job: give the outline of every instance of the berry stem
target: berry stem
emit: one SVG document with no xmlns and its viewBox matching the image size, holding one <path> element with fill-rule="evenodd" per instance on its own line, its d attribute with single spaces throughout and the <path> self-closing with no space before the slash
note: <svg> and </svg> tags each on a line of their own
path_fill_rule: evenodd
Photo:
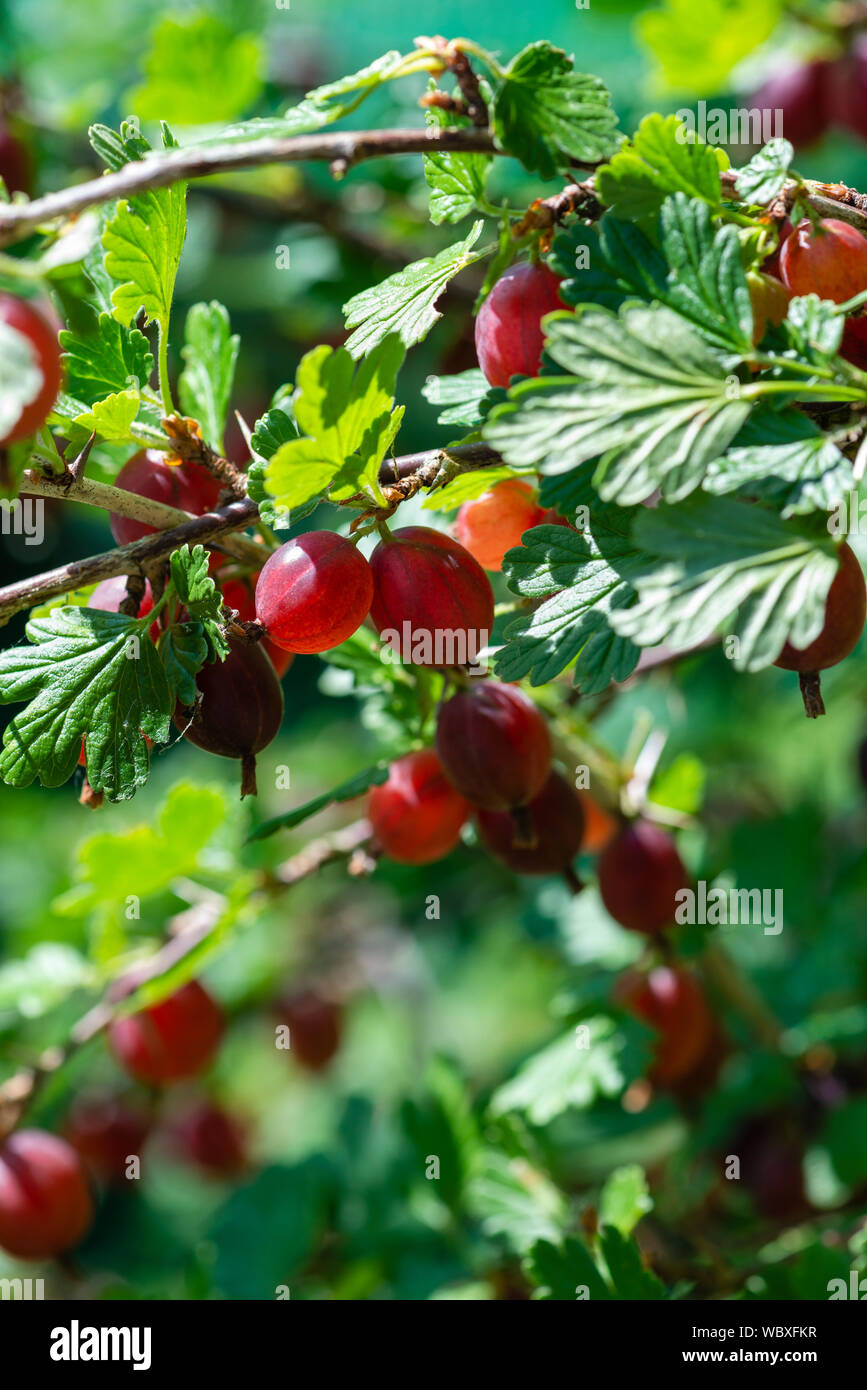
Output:
<svg viewBox="0 0 867 1390">
<path fill-rule="evenodd" d="M 826 711 L 821 692 L 821 684 L 820 675 L 818 671 L 799 673 L 799 683 L 805 711 L 807 718 L 814 718 L 825 715 Z"/>
</svg>

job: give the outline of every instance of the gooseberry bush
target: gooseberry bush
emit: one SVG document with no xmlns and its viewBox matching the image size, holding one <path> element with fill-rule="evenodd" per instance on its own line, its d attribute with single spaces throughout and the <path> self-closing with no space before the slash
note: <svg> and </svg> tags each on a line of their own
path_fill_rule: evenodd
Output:
<svg viewBox="0 0 867 1390">
<path fill-rule="evenodd" d="M 690 914 L 700 886 L 721 879 L 722 854 L 679 767 L 664 772 L 659 731 L 637 718 L 625 750 L 607 742 L 599 723 L 652 674 L 718 661 L 742 699 L 772 680 L 788 713 L 833 717 L 836 666 L 857 668 L 867 593 L 857 547 L 858 487 L 867 459 L 867 196 L 840 185 L 815 183 L 795 169 L 793 145 L 777 137 L 735 169 L 719 148 L 690 137 L 676 116 L 648 115 L 633 132 L 621 130 L 604 83 L 550 43 L 537 41 L 506 63 L 472 41 L 422 37 L 276 115 L 236 124 L 182 145 L 165 121 L 151 144 L 134 116 L 89 140 L 104 174 L 30 201 L 26 191 L 0 203 L 0 472 L 7 497 L 90 507 L 105 520 L 106 547 L 0 589 L 0 621 L 27 615 L 22 637 L 0 652 L 0 701 L 12 708 L 0 754 L 0 777 L 11 795 L 37 784 L 69 797 L 82 821 L 107 803 L 126 803 L 186 744 L 236 764 L 235 807 L 213 788 L 180 783 L 167 795 L 158 823 L 83 834 L 77 885 L 57 910 L 87 920 L 91 947 L 65 988 L 39 993 L 15 958 L 0 975 L 0 1008 L 19 978 L 22 1022 L 0 1091 L 0 1246 L 10 1257 L 49 1260 L 70 1253 L 98 1270 L 101 1222 L 159 1145 L 202 1178 L 239 1187 L 239 1205 L 210 1233 L 221 1256 L 213 1290 L 267 1298 L 291 1274 L 313 1298 L 340 1286 L 329 1243 L 335 1209 L 393 1198 L 405 1203 L 432 1270 L 416 1296 L 590 1298 L 799 1297 L 822 1236 L 809 1222 L 823 1205 L 845 1213 L 865 1203 L 865 1168 L 850 1160 L 867 1079 L 840 1063 L 801 991 L 802 1016 L 779 1018 L 728 951 L 718 929 L 728 918 Z M 575 928 L 562 950 L 570 969 L 587 971 L 595 932 L 610 968 L 556 1001 L 561 1031 L 552 1043 L 526 1050 L 518 1026 L 513 1073 L 484 1078 L 477 1092 L 441 1057 L 403 1105 L 405 1149 L 377 1179 L 373 1196 L 352 1167 L 369 1143 L 367 1114 L 348 1115 L 342 1156 L 329 1164 L 261 1165 L 241 1105 L 236 1113 L 208 1090 L 225 1039 L 246 1010 L 271 1030 L 310 1085 L 322 1084 L 351 1052 L 350 1001 L 383 943 L 376 944 L 376 877 L 391 864 L 432 921 L 450 856 L 465 857 L 482 884 L 520 879 Z M 362 161 L 404 154 L 422 160 L 433 227 L 459 227 L 436 254 L 410 261 L 345 304 L 345 343 L 309 349 L 265 409 L 248 420 L 236 394 L 246 347 L 217 300 L 195 303 L 178 322 L 177 284 L 188 202 L 201 178 L 247 167 L 327 160 L 337 186 Z M 230 988 L 233 954 L 249 945 L 261 916 L 287 923 L 291 893 L 335 861 L 350 874 L 359 938 L 352 970 L 313 955 L 280 991 L 239 998 Z M 308 659 L 323 673 L 323 690 L 352 691 L 360 710 L 357 771 L 298 800 L 278 737 Z M 400 374 L 422 341 L 438 334 L 441 296 L 469 284 L 464 316 L 478 365 L 427 377 L 441 435 L 422 453 L 401 450 Z M 415 84 L 426 121 L 406 130 L 330 129 L 391 83 Z M 658 1106 L 679 1136 L 695 1120 L 689 1175 L 654 1172 L 653 1143 L 630 1157 L 630 1126 Z M 726 1222 L 758 1221 L 769 1243 L 794 1211 L 806 1218 L 800 1263 L 783 1246 L 761 1271 L 726 1246 Z M 582 1167 L 550 1134 L 571 1115 L 597 1111 L 619 1159 Z M 270 1255 L 243 1281 L 224 1253 L 248 1218 L 246 1189 L 263 1225 L 256 1238 Z M 822 1199 L 772 1174 L 800 1169 L 809 1125 L 821 1145 L 829 1178 Z M 497 200 L 497 166 L 511 162 L 534 194 L 517 206 Z M 377 1298 L 383 1277 L 362 1247 L 346 1287 Z M 160 913 L 167 894 L 186 904 L 155 931 L 137 930 L 143 896 Z M 719 1177 L 726 1155 L 743 1153 L 744 1186 L 733 1199 Z M 762 1129 L 755 1095 L 764 1085 L 787 1123 Z M 649 1218 L 659 1188 L 685 1233 Z M 108 1093 L 89 1085 L 88 1058 L 114 1068 Z M 272 1229 L 271 1203 L 292 1186 L 294 1206 Z M 356 817 L 297 841 L 320 814 Z M 842 1234 L 822 1272 L 850 1267 Z M 798 723 L 791 759 L 823 725 Z M 294 836 L 295 853 L 275 858 L 274 847 Z"/>
</svg>

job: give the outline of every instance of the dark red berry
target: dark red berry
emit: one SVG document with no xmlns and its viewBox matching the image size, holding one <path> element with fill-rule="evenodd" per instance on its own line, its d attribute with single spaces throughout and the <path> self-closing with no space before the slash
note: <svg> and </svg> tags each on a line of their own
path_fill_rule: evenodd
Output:
<svg viewBox="0 0 867 1390">
<path fill-rule="evenodd" d="M 457 538 L 482 567 L 493 572 L 501 572 L 504 555 L 509 549 L 519 546 L 524 533 L 548 518 L 546 513 L 539 507 L 535 490 L 523 480 L 503 479 L 482 495 L 463 504 L 459 510 L 455 527 Z"/>
<path fill-rule="evenodd" d="M 241 797 L 256 793 L 256 756 L 270 744 L 280 730 L 284 707 L 282 687 L 267 654 L 256 644 L 232 643 L 227 660 L 203 666 L 195 679 L 201 702 L 192 708 L 178 704 L 173 720 L 189 741 L 206 751 L 222 757 L 240 760 L 242 765 Z"/>
<path fill-rule="evenodd" d="M 424 666 L 463 666 L 473 664 L 489 640 L 494 618 L 494 598 L 489 579 L 477 561 L 458 542 L 431 528 L 412 526 L 397 529 L 377 546 L 371 560 L 375 592 L 369 614 L 377 631 L 401 661 Z"/>
<path fill-rule="evenodd" d="M 567 309 L 558 292 L 561 281 L 543 265 L 526 262 L 511 266 L 495 284 L 478 313 L 475 330 L 476 349 L 480 368 L 491 386 L 507 387 L 513 375 L 537 376 L 540 370 L 544 336 L 541 321 L 549 312 Z"/>
<path fill-rule="evenodd" d="M 777 111 L 781 112 L 781 134 L 797 149 L 807 148 L 821 138 L 829 125 L 831 95 L 836 81 L 835 68 L 831 62 L 820 60 L 804 64 L 788 65 L 773 73 L 749 103 L 751 109 L 769 112 L 773 131 L 777 134 Z"/>
<path fill-rule="evenodd" d="M 674 923 L 677 906 L 676 894 L 688 886 L 687 875 L 673 840 L 667 832 L 650 822 L 634 821 L 624 826 L 601 854 L 598 867 L 599 887 L 604 905 L 614 919 L 629 930 L 653 934 Z"/>
<path fill-rule="evenodd" d="M 0 177 L 4 182 L 8 193 L 21 192 L 31 195 L 32 191 L 32 168 L 30 155 L 26 147 L 9 129 L 5 124 L 0 124 Z"/>
<path fill-rule="evenodd" d="M 528 805 L 525 825 L 516 825 L 515 818 L 507 812 L 479 811 L 477 819 L 482 840 L 491 853 L 514 871 L 521 874 L 540 875 L 567 873 L 581 847 L 585 825 L 583 807 L 577 792 L 559 773 L 551 772 L 541 791 Z M 525 843 L 529 829 L 529 838 L 535 838 L 535 845 L 529 848 Z"/>
<path fill-rule="evenodd" d="M 714 1029 L 713 1018 L 703 991 L 694 976 L 683 969 L 660 966 L 645 974 L 637 970 L 627 971 L 616 984 L 615 997 L 627 1010 L 649 1025 L 658 1035 L 650 1078 L 659 1086 L 672 1086 L 686 1079 L 702 1061 L 712 1041 Z"/>
<path fill-rule="evenodd" d="M 28 376 L 29 400 L 22 410 L 10 420 L 3 410 L 3 401 L 0 397 L 0 447 L 27 438 L 43 426 L 55 402 L 61 383 L 61 360 L 57 332 L 33 302 L 0 292 L 0 339 L 9 339 L 10 347 L 14 345 L 16 361 L 20 360 Z"/>
<path fill-rule="evenodd" d="M 48 1258 L 68 1250 L 80 1242 L 93 1222 L 93 1205 L 84 1169 L 76 1151 L 64 1140 L 40 1129 L 14 1131 L 0 1146 L 0 1246 L 13 1257 L 29 1259 Z"/>
<path fill-rule="evenodd" d="M 151 1126 L 151 1117 L 142 1109 L 119 1097 L 107 1095 L 86 1097 L 74 1104 L 66 1120 L 64 1134 L 94 1178 L 101 1183 L 117 1184 L 126 1180 L 129 1158 L 140 1157 Z"/>
<path fill-rule="evenodd" d="M 208 1101 L 202 1101 L 180 1113 L 171 1127 L 171 1143 L 178 1153 L 212 1176 L 229 1179 L 238 1177 L 248 1167 L 247 1128 L 237 1117 L 218 1105 Z"/>
<path fill-rule="evenodd" d="M 342 1012 L 338 1004 L 310 988 L 301 988 L 286 996 L 278 1005 L 278 1016 L 289 1030 L 289 1051 L 298 1063 L 307 1070 L 317 1072 L 327 1067 L 339 1049 L 342 1031 Z"/>
<path fill-rule="evenodd" d="M 461 829 L 471 810 L 466 801 L 453 787 L 446 777 L 437 755 L 431 748 L 406 755 L 391 765 L 387 782 L 371 788 L 368 801 L 368 816 L 376 839 L 386 855 L 397 862 L 417 865 L 430 863 L 448 854 L 459 842 Z"/>
<path fill-rule="evenodd" d="M 318 653 L 338 646 L 354 633 L 368 615 L 373 594 L 373 577 L 367 560 L 350 541 L 331 531 L 317 531 L 307 533 L 281 546 L 265 563 L 256 586 L 256 616 L 277 646 L 296 653 Z"/>
<path fill-rule="evenodd" d="M 165 456 L 158 451 L 144 450 L 131 457 L 117 475 L 115 486 L 135 494 L 196 515 L 206 514 L 217 506 L 221 486 L 218 480 L 202 466 L 194 463 L 171 465 L 165 462 Z M 119 546 L 155 533 L 156 528 L 112 512 L 110 519 L 112 533 Z"/>
<path fill-rule="evenodd" d="M 197 981 L 191 981 L 163 1000 L 127 1017 L 116 1019 L 109 1027 L 109 1041 L 118 1060 L 131 1075 L 148 1084 L 159 1085 L 183 1080 L 199 1074 L 210 1064 L 218 1048 L 223 1033 L 223 1014 L 215 1001 Z"/>
<path fill-rule="evenodd" d="M 467 689 L 459 692 L 441 706 L 437 720 L 436 749 L 448 778 L 461 794 L 474 805 L 490 811 L 505 811 L 526 806 L 543 788 L 551 771 L 551 740 L 546 720 L 534 703 L 517 688 L 492 680 L 481 680 Z"/>
<path fill-rule="evenodd" d="M 867 288 L 867 240 L 856 228 L 845 222 L 834 218 L 821 220 L 814 229 L 809 220 L 802 221 L 784 243 L 780 255 L 780 270 L 783 281 L 793 295 L 799 296 L 814 293 L 821 298 L 843 303 Z"/>
</svg>

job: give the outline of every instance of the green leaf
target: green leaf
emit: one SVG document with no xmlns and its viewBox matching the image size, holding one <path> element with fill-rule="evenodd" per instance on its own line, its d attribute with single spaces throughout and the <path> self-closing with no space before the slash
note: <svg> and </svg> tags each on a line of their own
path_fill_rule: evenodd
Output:
<svg viewBox="0 0 867 1390">
<path fill-rule="evenodd" d="M 839 563 L 822 517 L 809 526 L 805 521 L 787 522 L 760 506 L 730 499 L 699 495 L 676 507 L 665 505 L 637 516 L 632 535 L 648 557 L 644 574 L 630 570 L 630 579 L 640 595 L 636 606 L 610 614 L 613 629 L 644 646 L 665 642 L 678 650 L 696 645 L 723 631 L 728 641 L 738 638 L 730 653 L 735 669 L 753 671 L 774 663 L 787 639 L 801 649 L 814 640 L 823 626 L 826 597 Z"/>
<path fill-rule="evenodd" d="M 655 113 L 644 117 L 632 141 L 626 141 L 615 156 L 597 171 L 596 180 L 599 196 L 614 216 L 635 221 L 655 217 L 667 197 L 677 191 L 706 202 L 716 211 L 721 205 L 720 167 L 725 158 L 720 150 L 690 139 L 684 124 L 674 115 L 664 117 Z"/>
<path fill-rule="evenodd" d="M 60 942 L 44 942 L 34 946 L 23 959 L 8 960 L 0 969 L 0 1014 L 14 1011 L 26 1019 L 38 1018 L 58 1007 L 74 992 L 94 986 L 94 969 L 85 958 L 70 946 Z"/>
<path fill-rule="evenodd" d="M 584 1242 L 573 1236 L 566 1236 L 561 1244 L 547 1240 L 541 1240 L 534 1244 L 523 1265 L 527 1278 L 536 1286 L 535 1299 L 545 1301 L 573 1301 L 586 1298 L 593 1301 L 611 1301 L 612 1294 Z"/>
<path fill-rule="evenodd" d="M 26 407 L 36 400 L 42 388 L 44 379 L 39 361 L 29 338 L 5 322 L 0 322 L 0 438 L 5 437 L 17 423 Z"/>
<path fill-rule="evenodd" d="M 160 639 L 159 653 L 171 689 L 182 705 L 193 706 L 197 696 L 196 675 L 213 654 L 213 647 L 206 638 L 203 625 L 197 622 L 174 623 Z"/>
<path fill-rule="evenodd" d="M 524 1254 L 540 1240 L 556 1241 L 560 1239 L 567 1217 L 566 1203 L 562 1194 L 546 1175 L 523 1158 L 511 1158 L 499 1149 L 487 1148 L 479 1152 L 465 1192 L 465 1205 L 470 1214 L 481 1221 L 484 1233 L 490 1237 L 501 1237 L 515 1253 Z"/>
<path fill-rule="evenodd" d="M 462 153 L 438 152 L 423 158 L 424 177 L 431 190 L 430 203 L 430 220 L 435 225 L 458 222 L 474 211 L 478 201 L 484 197 L 487 175 L 492 163 L 492 157 L 481 153 Z M 471 122 L 439 108 L 430 108 L 426 116 L 426 125 L 440 128 L 468 128 Z"/>
<path fill-rule="evenodd" d="M 841 1181 L 853 1187 L 860 1186 L 867 1178 L 867 1097 L 860 1096 L 845 1101 L 830 1113 L 821 1139 L 829 1152 L 834 1169 Z"/>
<path fill-rule="evenodd" d="M 638 17 L 637 28 L 642 44 L 656 57 L 664 84 L 669 90 L 689 96 L 701 97 L 728 89 L 727 78 L 737 65 L 770 37 L 780 20 L 783 7 L 782 0 L 707 0 L 698 7 L 689 0 L 664 0 L 660 7 L 645 12 Z"/>
<path fill-rule="evenodd" d="M 111 800 L 127 799 L 148 779 L 148 753 L 144 735 L 161 744 L 168 739 L 173 704 L 165 674 L 153 644 L 145 634 L 150 619 L 134 620 L 119 614 L 72 607 L 54 610 L 48 617 L 30 620 L 25 631 L 32 645 L 10 648 L 0 654 L 0 703 L 29 702 L 24 710 L 12 718 L 4 733 L 0 777 L 10 785 L 26 788 L 37 776 L 45 787 L 59 786 L 70 778 L 77 765 L 83 736 L 87 734 L 87 773 L 93 789 L 105 792 Z"/>
<path fill-rule="evenodd" d="M 496 655 L 497 676 L 511 682 L 529 675 L 532 686 L 546 684 L 575 660 L 574 681 L 584 694 L 600 692 L 613 680 L 623 681 L 634 669 L 640 654 L 637 647 L 611 631 L 609 619 L 612 612 L 635 601 L 635 592 L 624 578 L 639 556 L 629 534 L 630 515 L 618 508 L 596 505 L 588 528 L 583 534 L 562 526 L 544 525 L 533 528 L 523 536 L 521 545 L 507 552 L 502 566 L 510 588 L 525 597 L 548 598 L 528 616 L 522 616 L 505 630 L 506 646 Z"/>
<path fill-rule="evenodd" d="M 424 1078 L 425 1088 L 423 1096 L 404 1103 L 402 1115 L 404 1126 L 417 1151 L 423 1166 L 430 1155 L 435 1153 L 440 1163 L 436 1192 L 447 1205 L 456 1205 L 473 1170 L 481 1145 L 478 1123 L 473 1111 L 466 1081 L 452 1062 L 442 1056 L 435 1056 L 428 1065 Z"/>
<path fill-rule="evenodd" d="M 640 1220 L 654 1208 L 643 1168 L 637 1164 L 617 1168 L 608 1177 L 600 1195 L 598 1211 L 599 1227 L 614 1227 L 624 1236 L 629 1236 Z"/>
<path fill-rule="evenodd" d="M 637 226 L 606 215 L 597 229 L 575 225 L 555 239 L 553 251 L 554 268 L 568 277 L 561 294 L 569 304 L 592 302 L 617 310 L 626 300 L 635 299 L 665 304 L 690 321 L 708 342 L 744 355 L 752 349 L 753 318 L 737 230 L 729 225 L 715 228 L 709 206 L 680 192 L 665 200 L 659 216 L 659 250 Z"/>
<path fill-rule="evenodd" d="M 265 1168 L 235 1190 L 218 1206 L 208 1232 L 208 1241 L 215 1251 L 215 1277 L 219 1288 L 227 1299 L 275 1300 L 279 1288 L 288 1286 L 294 1295 L 294 1284 L 321 1243 L 336 1196 L 332 1168 L 321 1155 L 313 1155 L 292 1166 Z"/>
<path fill-rule="evenodd" d="M 169 320 L 175 280 L 186 231 L 185 185 L 177 184 L 170 188 L 152 191 L 118 203 L 114 215 L 105 228 L 102 239 L 106 254 L 105 268 L 117 284 L 111 296 L 113 318 L 128 326 L 143 309 L 146 323 L 156 320 L 164 329 Z"/>
<path fill-rule="evenodd" d="M 465 502 L 479 497 L 491 489 L 497 482 L 518 476 L 512 468 L 505 466 L 488 467 L 460 474 L 451 482 L 431 493 L 422 505 L 424 509 L 445 512 L 452 511 L 460 507 Z"/>
<path fill-rule="evenodd" d="M 103 311 L 96 320 L 96 332 L 86 335 L 64 329 L 58 338 L 62 347 L 67 393 L 89 406 L 107 397 L 131 387 L 138 392 L 147 385 L 154 368 L 154 361 L 147 338 L 136 328 L 125 327 Z"/>
<path fill-rule="evenodd" d="M 637 1244 L 614 1226 L 602 1227 L 600 1238 L 600 1251 L 606 1263 L 614 1288 L 616 1298 L 624 1300 L 663 1300 L 666 1296 L 665 1287 L 655 1275 L 644 1267 L 641 1254 Z"/>
<path fill-rule="evenodd" d="M 543 474 L 567 472 L 583 461 L 604 456 L 593 479 L 601 498 L 626 505 L 641 502 L 657 488 L 671 501 L 685 496 L 700 484 L 709 463 L 723 453 L 749 414 L 750 404 L 730 390 L 727 370 L 732 360 L 701 340 L 685 320 L 664 307 L 625 305 L 617 316 L 597 306 L 579 306 L 574 315 L 558 314 L 546 318 L 546 355 L 571 376 L 541 378 L 520 383 L 510 391 L 509 402 L 494 409 L 483 430 L 484 436 L 514 467 L 537 467 Z"/>
<path fill-rule="evenodd" d="M 164 893 L 178 877 L 200 872 L 200 857 L 229 816 L 228 800 L 221 789 L 181 781 L 170 790 L 155 819 L 116 833 L 100 831 L 81 840 L 76 849 L 76 884 L 69 893 L 56 900 L 53 909 L 65 915 L 85 916 L 98 907 L 117 908 L 125 903 L 131 892 L 144 899 Z"/>
<path fill-rule="evenodd" d="M 353 111 L 374 91 L 386 82 L 400 76 L 404 68 L 413 65 L 416 54 L 404 55 L 393 49 L 357 72 L 309 92 L 301 103 L 290 109 L 282 116 L 257 118 L 228 127 L 201 143 L 212 144 L 228 142 L 239 143 L 265 138 L 279 138 L 309 132 L 331 124 Z"/>
<path fill-rule="evenodd" d="M 703 804 L 706 780 L 706 769 L 700 759 L 691 754 L 684 753 L 677 756 L 672 763 L 655 775 L 647 798 L 656 804 L 693 816 L 699 816 Z"/>
<path fill-rule="evenodd" d="M 206 635 L 211 642 L 215 641 L 221 656 L 228 652 L 228 646 L 219 635 L 222 610 L 222 596 L 210 575 L 209 566 L 209 553 L 203 545 L 197 545 L 191 550 L 187 543 L 170 555 L 171 576 L 179 601 L 192 618 L 206 624 Z"/>
<path fill-rule="evenodd" d="M 735 187 L 740 197 L 747 203 L 766 204 L 778 197 L 786 183 L 794 154 L 793 146 L 785 139 L 773 138 L 738 172 Z"/>
<path fill-rule="evenodd" d="M 152 152 L 151 144 L 141 133 L 137 119 L 122 120 L 118 133 L 104 124 L 95 124 L 88 129 L 89 142 L 97 156 L 103 160 L 109 170 L 115 172 L 128 163 L 142 159 Z"/>
<path fill-rule="evenodd" d="M 406 348 L 422 340 L 441 316 L 434 305 L 448 283 L 467 266 L 479 260 L 482 254 L 472 252 L 484 226 L 481 220 L 475 223 L 465 239 L 446 248 L 435 257 L 426 257 L 402 269 L 378 285 L 361 292 L 344 305 L 347 329 L 355 329 L 345 344 L 352 357 L 362 357 L 383 341 L 387 335 L 396 333 Z"/>
<path fill-rule="evenodd" d="M 188 312 L 185 329 L 185 345 L 181 351 L 185 366 L 179 381 L 179 394 L 181 406 L 185 413 L 200 422 L 206 442 L 219 453 L 223 452 L 223 437 L 240 343 L 238 335 L 231 335 L 228 311 L 218 301 L 194 304 Z"/>
<path fill-rule="evenodd" d="M 446 406 L 436 420 L 439 425 L 462 425 L 472 428 L 479 426 L 494 402 L 506 398 L 506 393 L 500 388 L 491 388 L 480 369 L 475 368 L 450 376 L 432 376 L 427 377 L 421 393 L 430 404 Z"/>
<path fill-rule="evenodd" d="M 272 406 L 266 413 L 256 421 L 251 438 L 252 446 L 256 453 L 266 460 L 270 459 L 277 451 L 281 445 L 299 437 L 299 430 L 292 413 L 283 406 Z"/>
<path fill-rule="evenodd" d="M 776 411 L 759 405 L 751 414 L 725 455 L 710 464 L 702 486 L 705 491 L 718 495 L 731 493 L 763 501 L 777 509 L 783 518 L 815 511 L 832 511 L 854 486 L 853 464 L 827 434 L 823 433 L 809 417 L 794 409 Z"/>
<path fill-rule="evenodd" d="M 138 389 L 127 389 L 113 394 L 100 401 L 95 402 L 90 410 L 81 412 L 75 416 L 75 423 L 89 434 L 95 431 L 102 440 L 109 441 L 120 441 L 129 439 L 132 425 L 138 415 L 141 399 Z"/>
<path fill-rule="evenodd" d="M 106 165 L 109 172 L 118 172 L 125 164 L 143 159 L 152 152 L 151 142 L 142 134 L 137 117 L 131 117 L 121 121 L 118 131 L 101 123 L 96 123 L 88 128 L 88 140 L 95 153 Z"/>
<path fill-rule="evenodd" d="M 490 1102 L 491 1114 L 498 1115 L 517 1110 L 525 1114 L 531 1124 L 544 1126 L 570 1108 L 589 1109 L 598 1099 L 617 1097 L 629 1081 L 618 1059 L 626 1044 L 622 1033 L 611 1018 L 601 1015 L 586 1020 L 575 1029 L 529 1058 L 512 1078 L 493 1093 Z"/>
<path fill-rule="evenodd" d="M 126 98 L 142 120 L 167 120 L 179 125 L 200 125 L 233 120 L 253 104 L 261 93 L 264 58 L 261 40 L 252 34 L 238 33 L 209 12 L 198 12 L 177 20 L 168 16 L 161 19 L 153 34 L 150 49 L 142 62 L 146 81 Z"/>
<path fill-rule="evenodd" d="M 333 487 L 335 496 L 363 492 L 374 504 L 384 502 L 378 480 L 379 467 L 392 442 L 404 410 L 393 411 L 394 384 L 405 353 L 399 339 L 391 335 L 356 366 L 346 348 L 333 349 L 323 345 L 305 355 L 298 367 L 295 412 L 298 425 L 307 437 L 284 442 L 269 461 L 264 474 L 267 490 L 280 508 L 290 510 Z"/>
<path fill-rule="evenodd" d="M 388 776 L 388 768 L 378 764 L 354 775 L 333 789 L 314 798 L 289 812 L 273 818 L 257 826 L 248 838 L 248 842 L 264 839 L 281 829 L 294 828 L 330 805 L 349 801 L 361 796 L 372 786 L 384 784 Z"/>
<path fill-rule="evenodd" d="M 572 162 L 596 162 L 611 155 L 619 143 L 616 117 L 607 88 L 599 78 L 573 71 L 573 59 L 545 40 L 530 44 L 511 61 L 493 98 L 492 124 L 499 146 L 520 160 L 528 170 L 549 179 Z"/>
</svg>

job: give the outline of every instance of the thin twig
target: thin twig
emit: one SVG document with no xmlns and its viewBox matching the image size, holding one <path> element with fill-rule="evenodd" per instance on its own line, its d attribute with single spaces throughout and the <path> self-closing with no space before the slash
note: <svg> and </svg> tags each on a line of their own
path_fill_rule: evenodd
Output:
<svg viewBox="0 0 867 1390">
<path fill-rule="evenodd" d="M 398 129 L 332 132 L 201 146 L 151 154 L 124 166 L 119 170 L 29 202 L 0 205 L 0 245 L 23 238 L 44 224 L 82 212 L 86 208 L 186 181 L 226 172 L 277 163 L 313 161 L 339 162 L 343 171 L 364 160 L 389 155 L 431 152 L 432 147 L 451 152 L 497 152 L 492 131 L 483 128 L 443 129 L 432 127 L 421 129 Z"/>
<path fill-rule="evenodd" d="M 23 475 L 22 492 L 48 498 L 62 497 L 137 521 L 163 531 L 195 519 L 194 515 L 156 500 L 84 477 L 76 481 L 62 475 L 58 477 L 47 476 L 33 469 L 26 469 Z M 255 542 L 244 537 L 225 536 L 220 543 L 222 549 L 249 564 L 261 566 L 271 553 Z"/>
</svg>

